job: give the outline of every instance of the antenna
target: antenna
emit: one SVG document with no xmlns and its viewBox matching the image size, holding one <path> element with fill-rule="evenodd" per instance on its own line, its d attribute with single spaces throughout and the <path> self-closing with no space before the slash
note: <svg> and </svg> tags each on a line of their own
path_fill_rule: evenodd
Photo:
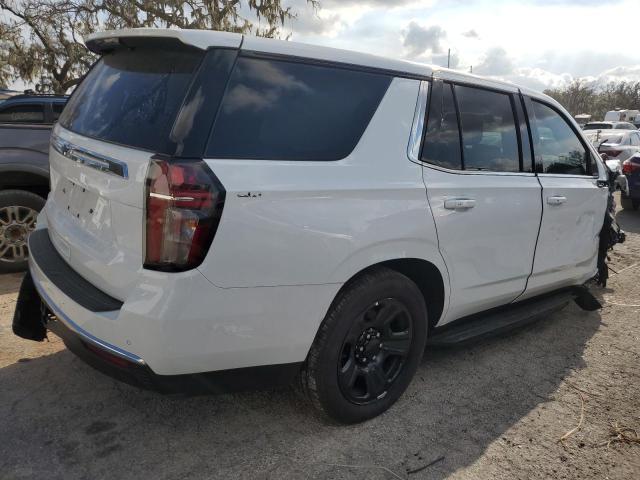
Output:
<svg viewBox="0 0 640 480">
<path fill-rule="evenodd" d="M 448 50 L 447 67 L 448 68 L 450 68 L 451 50 L 450 47 Z"/>
</svg>

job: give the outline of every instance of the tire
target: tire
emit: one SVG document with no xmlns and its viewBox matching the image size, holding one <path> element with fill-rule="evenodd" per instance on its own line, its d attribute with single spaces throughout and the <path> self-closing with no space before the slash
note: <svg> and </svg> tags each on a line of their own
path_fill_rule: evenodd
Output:
<svg viewBox="0 0 640 480">
<path fill-rule="evenodd" d="M 35 228 L 36 215 L 43 207 L 46 201 L 41 197 L 31 192 L 20 190 L 5 190 L 0 192 L 0 274 L 24 271 L 27 267 L 28 250 L 26 244 L 27 235 Z"/>
<path fill-rule="evenodd" d="M 414 282 L 398 272 L 385 268 L 376 268 L 361 275 L 347 285 L 334 301 L 320 327 L 300 375 L 300 385 L 304 394 L 323 417 L 340 423 L 349 424 L 365 421 L 382 413 L 392 406 L 406 389 L 412 379 L 424 353 L 427 337 L 427 311 L 423 296 Z"/>
<path fill-rule="evenodd" d="M 621 205 L 623 209 L 628 210 L 637 210 L 640 206 L 640 201 L 631 199 L 631 198 L 624 196 L 626 195 L 621 195 Z"/>
</svg>

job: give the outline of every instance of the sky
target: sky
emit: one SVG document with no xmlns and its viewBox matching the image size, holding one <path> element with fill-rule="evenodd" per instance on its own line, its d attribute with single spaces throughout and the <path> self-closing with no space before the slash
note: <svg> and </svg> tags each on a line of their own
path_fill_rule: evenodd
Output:
<svg viewBox="0 0 640 480">
<path fill-rule="evenodd" d="M 298 17 L 286 26 L 285 32 L 291 34 L 290 40 L 354 50 L 443 66 L 447 65 L 447 52 L 451 48 L 451 67 L 461 70 L 502 79 L 538 90 L 565 85 L 577 78 L 600 83 L 623 80 L 640 81 L 640 0 L 468 0 L 320 0 L 321 8 L 316 12 L 302 0 L 283 0 L 298 13 Z"/>
</svg>

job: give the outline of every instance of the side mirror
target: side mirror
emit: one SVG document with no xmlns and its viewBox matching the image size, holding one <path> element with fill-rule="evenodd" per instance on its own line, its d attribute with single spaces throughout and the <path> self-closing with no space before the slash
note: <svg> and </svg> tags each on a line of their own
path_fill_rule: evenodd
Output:
<svg viewBox="0 0 640 480">
<path fill-rule="evenodd" d="M 605 161 L 609 159 L 608 155 L 605 153 L 600 153 L 600 156 L 603 161 Z"/>
</svg>

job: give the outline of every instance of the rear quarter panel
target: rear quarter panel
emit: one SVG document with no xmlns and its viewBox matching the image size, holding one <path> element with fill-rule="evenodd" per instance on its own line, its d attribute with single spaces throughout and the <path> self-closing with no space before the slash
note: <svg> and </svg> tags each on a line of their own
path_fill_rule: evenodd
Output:
<svg viewBox="0 0 640 480">
<path fill-rule="evenodd" d="M 227 190 L 227 199 L 219 228 L 207 258 L 199 269 L 215 285 L 223 288 L 288 285 L 343 283 L 364 268 L 382 261 L 400 258 L 419 258 L 435 263 L 446 280 L 446 270 L 438 250 L 434 223 L 427 201 L 421 166 L 410 162 L 407 156 L 407 147 L 416 104 L 419 81 L 395 78 L 355 150 L 344 160 L 329 162 L 297 162 L 209 159 L 208 163 Z"/>
</svg>

